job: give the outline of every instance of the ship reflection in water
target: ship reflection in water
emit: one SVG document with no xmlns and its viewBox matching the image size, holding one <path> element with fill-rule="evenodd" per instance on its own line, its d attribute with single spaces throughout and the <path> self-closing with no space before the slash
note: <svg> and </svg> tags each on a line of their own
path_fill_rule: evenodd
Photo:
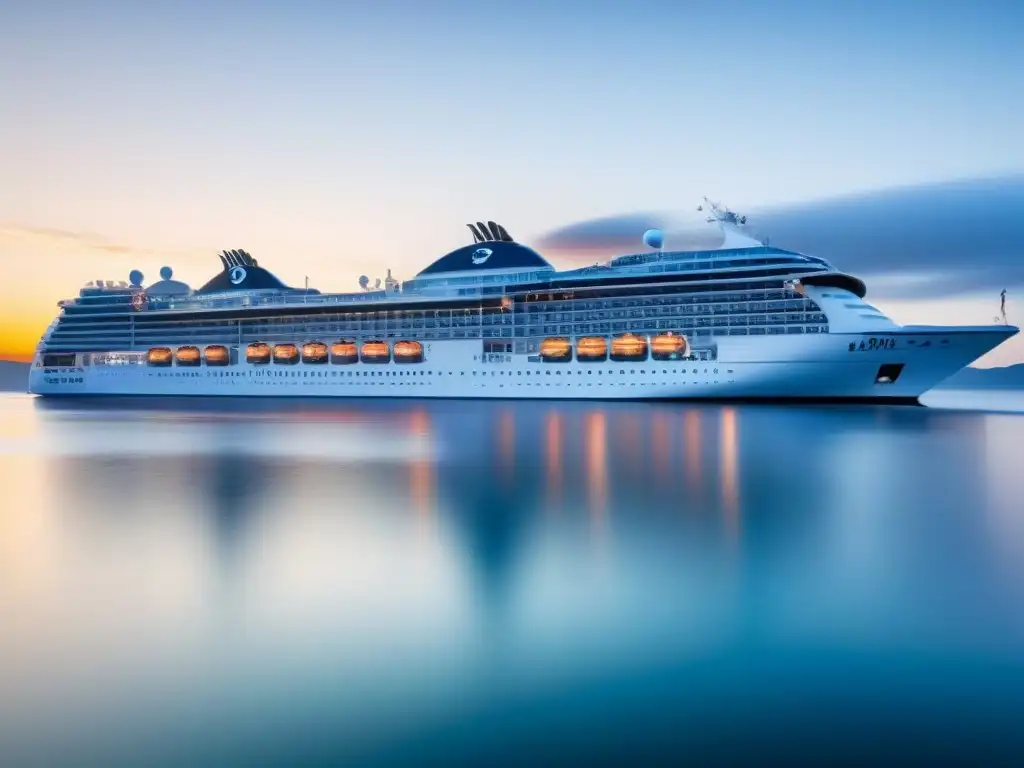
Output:
<svg viewBox="0 0 1024 768">
<path fill-rule="evenodd" d="M 887 755 L 895 745 L 942 759 L 964 748 L 978 761 L 1024 746 L 1016 716 L 1024 700 L 1024 516 L 1018 481 L 1024 474 L 1024 416 L 919 409 L 750 407 L 587 403 L 138 401 L 56 402 L 0 397 L 0 616 L 0 763 L 169 763 L 441 762 L 451 760 L 524 762 L 684 754 L 705 763 L 769 754 L 800 760 L 816 754 Z"/>
</svg>

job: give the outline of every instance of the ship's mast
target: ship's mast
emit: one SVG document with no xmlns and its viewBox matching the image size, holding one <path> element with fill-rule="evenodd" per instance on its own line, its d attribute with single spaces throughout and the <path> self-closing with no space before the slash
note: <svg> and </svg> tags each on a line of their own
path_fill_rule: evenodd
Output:
<svg viewBox="0 0 1024 768">
<path fill-rule="evenodd" d="M 761 240 L 754 237 L 741 229 L 747 222 L 747 216 L 737 214 L 725 206 L 704 197 L 704 203 L 696 209 L 701 212 L 706 212 L 706 222 L 717 225 L 723 232 L 725 240 L 720 248 L 740 248 L 766 245 Z"/>
<path fill-rule="evenodd" d="M 709 199 L 710 198 L 704 197 L 704 204 L 697 208 L 698 211 L 703 211 L 706 207 L 708 214 L 705 220 L 709 223 L 727 223 L 736 226 L 741 226 L 746 224 L 746 216 L 740 216 L 726 207 Z"/>
</svg>

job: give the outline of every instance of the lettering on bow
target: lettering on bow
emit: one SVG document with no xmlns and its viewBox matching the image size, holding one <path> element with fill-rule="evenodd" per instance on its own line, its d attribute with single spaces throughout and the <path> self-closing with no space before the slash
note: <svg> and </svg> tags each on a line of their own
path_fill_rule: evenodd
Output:
<svg viewBox="0 0 1024 768">
<path fill-rule="evenodd" d="M 867 339 L 863 339 L 859 342 L 849 342 L 848 351 L 853 352 L 860 352 L 882 350 L 890 350 L 896 348 L 896 340 L 893 338 L 881 338 L 871 337 Z"/>
</svg>

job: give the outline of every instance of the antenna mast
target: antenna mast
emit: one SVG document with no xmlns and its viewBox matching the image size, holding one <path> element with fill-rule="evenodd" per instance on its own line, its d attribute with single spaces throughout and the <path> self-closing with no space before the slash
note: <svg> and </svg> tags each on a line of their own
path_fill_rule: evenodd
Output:
<svg viewBox="0 0 1024 768">
<path fill-rule="evenodd" d="M 697 210 L 702 212 L 706 211 L 706 222 L 718 225 L 725 235 L 725 240 L 720 248 L 737 248 L 766 247 L 766 243 L 746 232 L 741 229 L 747 222 L 747 216 L 739 215 L 725 206 L 704 197 L 704 203 L 698 206 Z"/>
<path fill-rule="evenodd" d="M 714 202 L 704 197 L 704 205 L 698 206 L 697 211 L 703 211 L 706 205 L 708 212 L 706 219 L 707 223 L 723 223 L 744 226 L 747 220 L 746 216 L 741 216 L 732 211 L 719 203 Z"/>
</svg>

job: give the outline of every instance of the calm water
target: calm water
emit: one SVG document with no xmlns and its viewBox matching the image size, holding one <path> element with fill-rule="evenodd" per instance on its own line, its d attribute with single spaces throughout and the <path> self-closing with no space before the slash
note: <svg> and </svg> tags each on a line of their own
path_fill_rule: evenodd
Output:
<svg viewBox="0 0 1024 768">
<path fill-rule="evenodd" d="M 936 408 L 693 406 L 681 404 L 283 402 L 271 406 L 245 401 L 46 403 L 24 396 L 0 396 L 0 763 L 147 764 L 484 762 L 651 756 L 714 763 L 755 757 L 876 757 L 912 750 L 939 760 L 1024 757 L 1024 496 L 1024 395 L 946 394 Z"/>
</svg>

